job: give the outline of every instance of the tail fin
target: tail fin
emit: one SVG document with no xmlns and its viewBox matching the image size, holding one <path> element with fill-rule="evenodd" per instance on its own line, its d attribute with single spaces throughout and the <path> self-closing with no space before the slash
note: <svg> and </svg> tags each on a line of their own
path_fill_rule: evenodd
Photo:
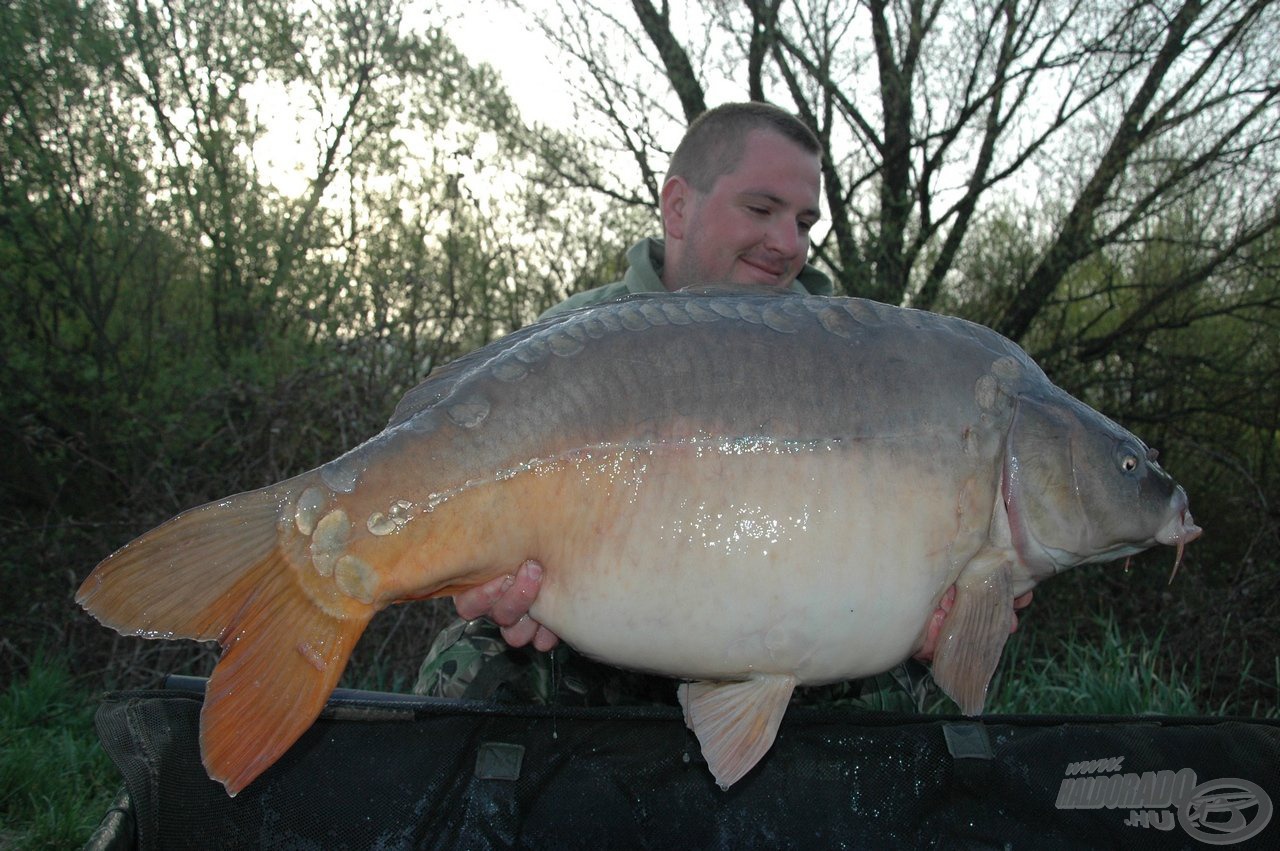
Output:
<svg viewBox="0 0 1280 851">
<path fill-rule="evenodd" d="M 278 525 L 281 506 L 289 504 L 296 480 L 189 510 L 122 548 L 99 564 L 79 589 L 75 600 L 104 624 L 122 633 L 155 638 L 187 638 L 218 641 L 224 652 L 210 679 L 201 718 L 201 749 L 206 770 L 234 796 L 269 766 L 313 723 L 338 680 L 353 648 L 376 609 L 347 598 L 341 606 L 319 606 L 308 593 L 288 551 L 289 538 Z"/>
</svg>

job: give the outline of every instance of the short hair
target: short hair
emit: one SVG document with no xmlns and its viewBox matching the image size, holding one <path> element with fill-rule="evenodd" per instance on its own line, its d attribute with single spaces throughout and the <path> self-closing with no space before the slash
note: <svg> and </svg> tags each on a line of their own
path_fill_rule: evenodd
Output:
<svg viewBox="0 0 1280 851">
<path fill-rule="evenodd" d="M 700 192 L 709 192 L 719 177 L 734 170 L 741 160 L 748 134 L 754 130 L 767 130 L 777 133 L 818 157 L 822 155 L 821 143 L 810 127 L 797 116 L 772 104 L 754 101 L 722 104 L 704 112 L 693 121 L 672 156 L 667 177 L 680 176 Z"/>
</svg>

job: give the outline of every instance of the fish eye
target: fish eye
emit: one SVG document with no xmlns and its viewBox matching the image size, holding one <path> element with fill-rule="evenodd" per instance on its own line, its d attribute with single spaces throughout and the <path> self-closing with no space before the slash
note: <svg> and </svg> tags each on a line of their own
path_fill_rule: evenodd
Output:
<svg viewBox="0 0 1280 851">
<path fill-rule="evenodd" d="M 1120 469 L 1126 473 L 1133 473 L 1137 471 L 1141 465 L 1144 454 L 1139 452 L 1133 446 L 1119 446 L 1117 454 L 1117 459 Z"/>
</svg>

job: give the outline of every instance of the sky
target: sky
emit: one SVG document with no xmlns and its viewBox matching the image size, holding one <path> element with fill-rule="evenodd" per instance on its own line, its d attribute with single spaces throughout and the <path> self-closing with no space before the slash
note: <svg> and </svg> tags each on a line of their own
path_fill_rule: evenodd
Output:
<svg viewBox="0 0 1280 851">
<path fill-rule="evenodd" d="M 497 0 L 477 0 L 464 8 L 444 29 L 463 53 L 475 63 L 488 63 L 499 72 L 508 91 L 519 106 L 526 121 L 546 124 L 561 129 L 567 129 L 573 125 L 571 90 L 552 58 L 553 50 L 542 35 L 526 26 L 524 15 L 511 10 Z"/>
<path fill-rule="evenodd" d="M 499 0 L 473 0 L 467 4 L 456 3 L 443 29 L 472 63 L 489 63 L 499 74 L 526 121 L 565 130 L 574 127 L 573 100 L 569 83 L 561 76 L 553 48 L 534 26 L 525 24 L 526 17 Z M 293 108 L 286 93 L 268 84 L 251 93 L 263 115 L 276 116 L 255 148 L 255 158 L 268 180 L 286 195 L 299 196 L 308 190 L 317 155 L 309 141 L 317 135 L 317 119 L 311 117 L 312 107 L 305 97 L 300 108 Z M 408 6 L 406 24 L 418 26 L 422 14 L 412 5 Z M 526 0 L 528 6 L 552 6 L 547 0 Z"/>
</svg>

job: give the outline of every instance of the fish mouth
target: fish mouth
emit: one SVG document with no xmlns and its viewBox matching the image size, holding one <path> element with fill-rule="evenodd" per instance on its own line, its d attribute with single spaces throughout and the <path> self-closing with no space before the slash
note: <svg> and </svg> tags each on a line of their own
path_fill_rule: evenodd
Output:
<svg viewBox="0 0 1280 851">
<path fill-rule="evenodd" d="M 1203 530 L 1195 524 L 1189 509 L 1188 501 L 1184 491 L 1179 487 L 1173 501 L 1174 515 L 1170 520 L 1155 536 L 1156 541 L 1162 544 L 1184 546 L 1202 535 Z"/>
<path fill-rule="evenodd" d="M 1204 531 L 1194 521 L 1190 512 L 1188 500 L 1184 490 L 1178 486 L 1172 502 L 1173 517 L 1155 536 L 1157 542 L 1167 545 L 1175 545 L 1177 549 L 1173 568 L 1168 581 L 1171 585 L 1182 562 L 1186 545 L 1200 537 Z"/>
</svg>

